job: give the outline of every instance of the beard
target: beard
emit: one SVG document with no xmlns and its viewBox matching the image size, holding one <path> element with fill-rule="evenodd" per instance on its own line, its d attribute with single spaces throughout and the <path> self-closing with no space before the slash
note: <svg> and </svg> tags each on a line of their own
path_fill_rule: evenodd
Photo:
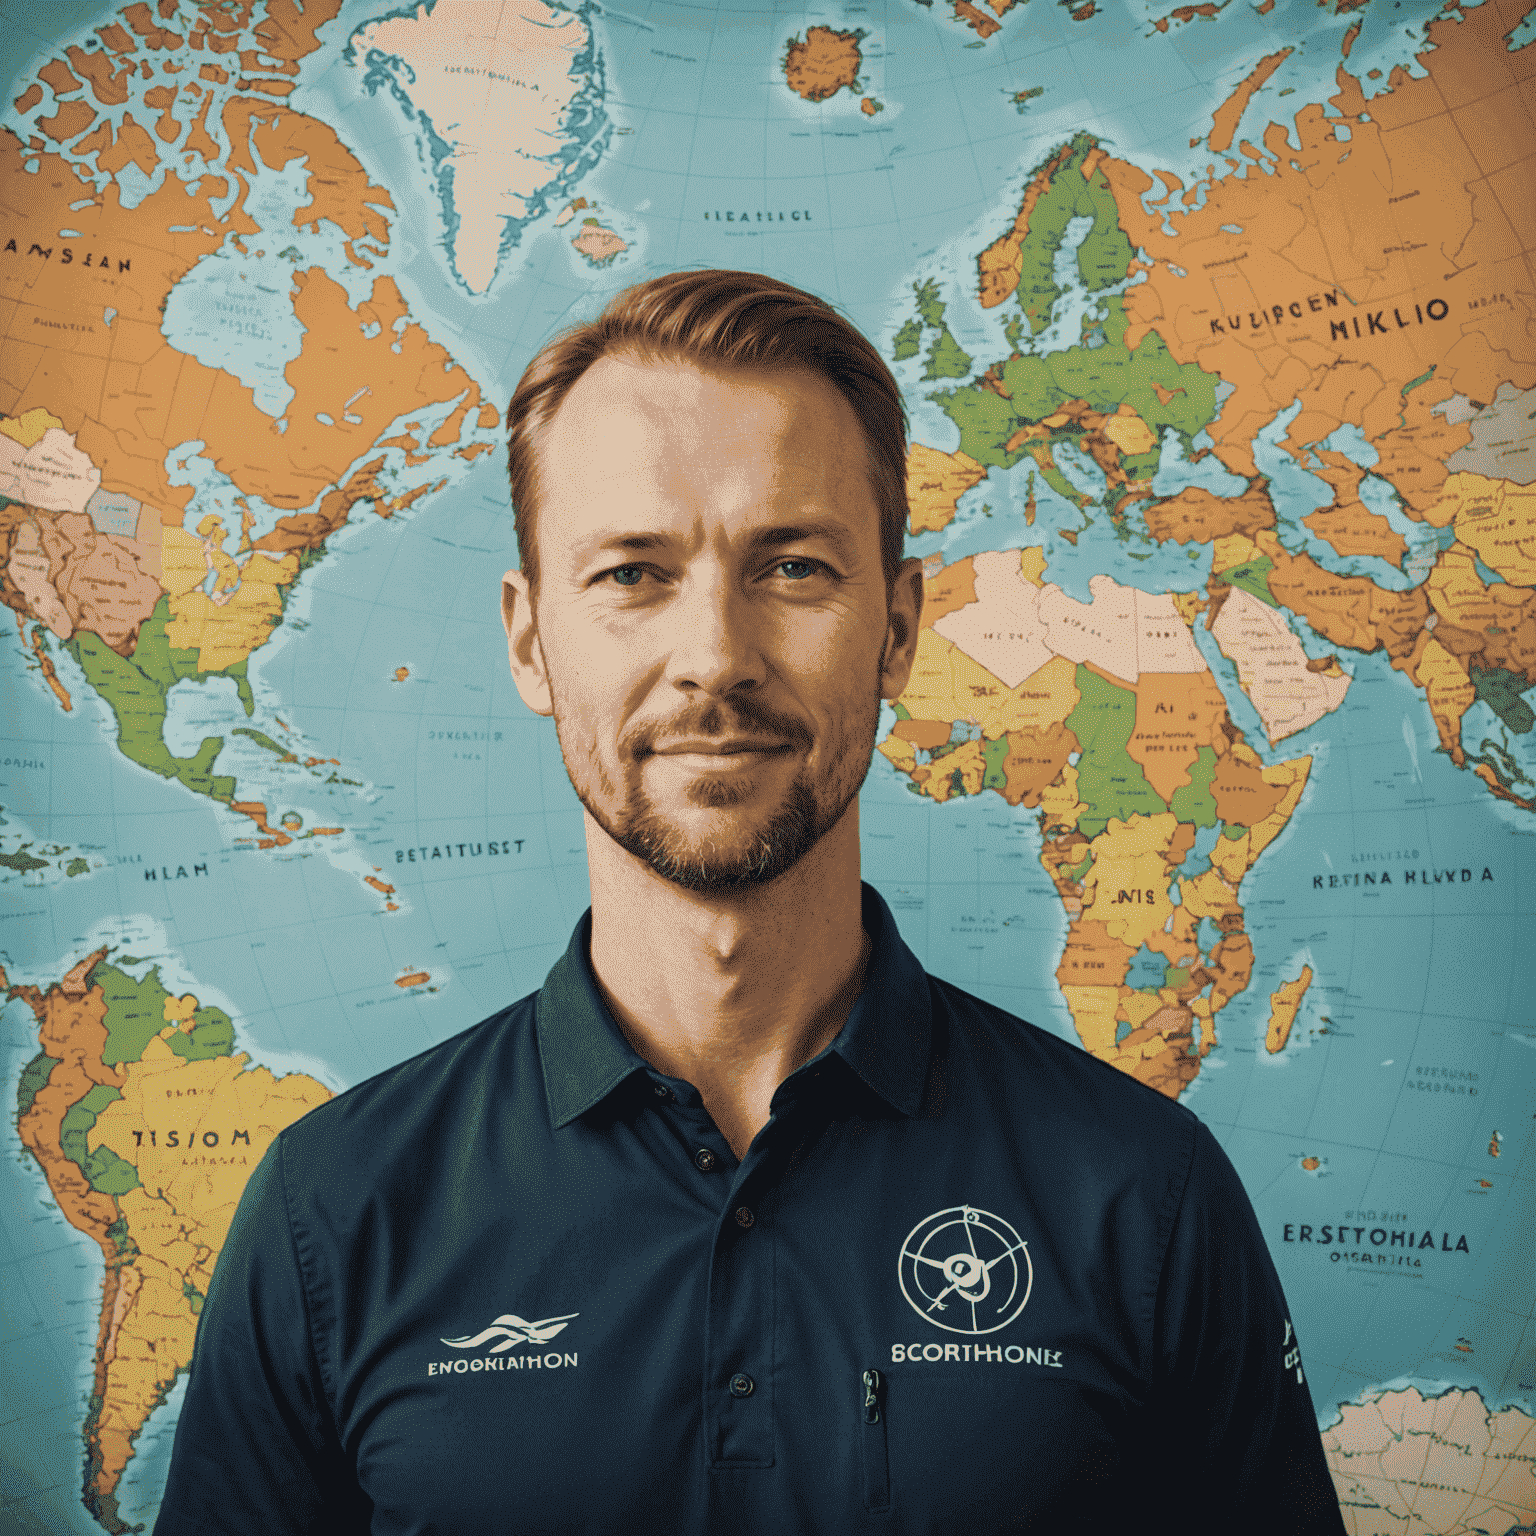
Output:
<svg viewBox="0 0 1536 1536">
<path fill-rule="evenodd" d="M 877 686 L 871 684 L 868 705 L 828 742 L 827 766 L 819 776 L 803 765 L 771 812 L 747 813 L 708 836 L 695 835 L 657 806 L 643 785 L 642 770 L 657 741 L 687 737 L 720 738 L 737 733 L 787 744 L 786 749 L 805 758 L 814 742 L 810 731 L 799 718 L 777 712 L 749 693 L 727 705 L 716 700 L 660 723 L 635 728 L 617 743 L 621 786 L 605 771 L 595 741 L 583 751 L 567 741 L 568 716 L 557 705 L 553 715 L 566 769 L 581 804 L 610 838 L 664 879 L 692 892 L 726 892 L 768 883 L 791 868 L 839 821 L 859 792 L 870 766 L 878 727 L 880 700 Z M 690 807 L 725 812 L 750 800 L 757 789 L 752 776 L 699 776 L 683 792 Z"/>
</svg>

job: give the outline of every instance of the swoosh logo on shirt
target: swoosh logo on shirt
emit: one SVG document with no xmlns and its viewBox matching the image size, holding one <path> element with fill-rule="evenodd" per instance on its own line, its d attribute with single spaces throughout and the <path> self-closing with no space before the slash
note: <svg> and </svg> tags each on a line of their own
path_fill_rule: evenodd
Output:
<svg viewBox="0 0 1536 1536">
<path fill-rule="evenodd" d="M 544 1319 L 537 1322 L 529 1322 L 514 1314 L 502 1314 L 477 1335 L 441 1339 L 443 1343 L 455 1348 L 466 1349 L 479 1347 L 494 1338 L 500 1338 L 501 1342 L 494 1344 L 489 1352 L 498 1353 L 526 1343 L 546 1343 L 565 1329 L 569 1321 L 580 1314 L 568 1314 Z"/>
</svg>

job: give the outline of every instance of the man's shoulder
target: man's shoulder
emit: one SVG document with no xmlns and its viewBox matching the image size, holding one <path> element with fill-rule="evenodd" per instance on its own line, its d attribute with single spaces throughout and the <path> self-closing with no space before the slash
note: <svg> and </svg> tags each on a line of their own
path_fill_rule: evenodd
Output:
<svg viewBox="0 0 1536 1536">
<path fill-rule="evenodd" d="M 1081 1162 L 1126 1161 L 1130 1166 L 1154 1157 L 1163 1171 L 1178 1179 L 1188 1170 L 1201 1121 L 1190 1109 L 1084 1048 L 939 978 L 931 978 L 936 1000 L 947 1016 L 951 1070 L 967 1074 L 971 1090 L 1005 1100 L 1009 1111 L 1025 1115 L 1035 1138 L 1056 1140 Z"/>
<path fill-rule="evenodd" d="M 427 1149 L 480 1123 L 488 1107 L 511 1096 L 543 1090 L 532 1036 L 537 993 L 533 993 L 453 1036 L 349 1088 L 301 1118 L 281 1133 L 285 1164 L 291 1174 L 331 1177 L 338 1166 L 354 1164 L 375 1169 L 397 1156 L 420 1158 Z"/>
</svg>

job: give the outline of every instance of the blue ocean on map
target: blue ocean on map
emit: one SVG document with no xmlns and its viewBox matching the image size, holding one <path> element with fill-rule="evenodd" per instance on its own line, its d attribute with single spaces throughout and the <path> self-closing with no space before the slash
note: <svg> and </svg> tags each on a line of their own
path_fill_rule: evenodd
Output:
<svg viewBox="0 0 1536 1536">
<path fill-rule="evenodd" d="M 810 288 L 838 306 L 893 361 L 916 443 L 953 454 L 962 431 L 940 396 L 1011 354 L 1103 345 L 1106 304 L 1148 281 L 1149 259 L 1092 293 L 1077 262 L 1093 220 L 1068 219 L 1049 265 L 1059 297 L 1039 334 L 1009 333 L 1018 306 L 980 304 L 978 255 L 1014 225 L 1030 177 L 1076 136 L 1195 191 L 1161 210 L 1198 209 L 1252 162 L 1208 148 L 1213 114 L 1260 62 L 1290 50 L 1253 96 L 1236 142 L 1251 139 L 1338 93 L 1341 66 L 1376 89 L 1426 78 L 1428 4 L 1220 6 L 1015 4 L 984 39 L 953 4 L 906 0 L 809 7 L 524 4 L 586 31 L 576 108 L 542 161 L 543 190 L 503 229 L 478 294 L 455 266 L 457 131 L 412 104 L 410 63 L 351 46 L 362 26 L 393 16 L 431 21 L 434 6 L 346 0 L 271 107 L 320 119 L 391 199 L 388 246 L 357 263 L 334 221 L 309 222 L 311 158 L 254 167 L 243 183 L 254 233 L 216 243 L 169 286 L 152 340 L 239 380 L 264 416 L 293 430 L 292 362 L 330 339 L 307 333 L 294 308 L 297 275 L 318 268 L 358 307 L 384 278 L 499 414 L 534 350 L 633 282 L 682 267 L 748 267 Z M 497 593 L 517 557 L 498 425 L 465 428 L 470 453 L 427 452 L 454 407 L 443 400 L 404 412 L 353 467 L 378 459 L 381 493 L 311 551 L 246 668 L 181 680 L 167 693 L 161 740 L 181 760 L 219 740 L 216 771 L 239 784 L 229 805 L 128 760 L 119 717 L 54 631 L 19 612 L 0 656 L 0 959 L 10 986 L 49 988 L 92 950 L 227 1012 L 250 1062 L 339 1091 L 440 1042 L 539 987 L 590 900 L 582 819 L 551 724 L 523 707 L 509 678 Z M 1348 678 L 1342 702 L 1273 744 L 1247 684 L 1200 615 L 1189 631 L 1237 729 L 1265 766 L 1309 760 L 1301 802 L 1243 879 L 1239 898 L 1254 965 L 1182 1100 L 1211 1127 L 1241 1173 L 1290 1300 L 1320 1424 L 1394 1387 L 1479 1391 L 1487 1408 L 1536 1412 L 1536 1296 L 1530 1264 L 1536 1053 L 1536 818 L 1473 771 L 1492 763 L 1519 795 L 1536 792 L 1536 730 L 1519 728 L 1536 695 L 1484 677 L 1458 728 L 1468 767 L 1453 764 L 1421 685 L 1378 649 L 1345 648 L 1287 609 L 1283 624 L 1305 659 Z M 1057 979 L 1070 914 L 1041 861 L 1043 813 L 988 789 L 937 802 L 877 752 L 860 797 L 864 869 L 928 969 L 1071 1042 L 1080 1038 Z M 104 1285 L 102 1250 L 67 1221 L 18 1136 L 0 1173 L 0 1391 L 11 1404 L 0 1531 L 100 1533 L 80 1494 Z M 970 484 L 944 525 L 907 541 L 931 569 L 990 551 L 1040 547 L 1044 582 L 1087 604 L 1096 575 L 1153 595 L 1206 596 L 1212 545 L 1154 540 L 1140 509 L 1117 521 L 1107 473 L 1084 446 L 1056 443 L 1056 487 L 1029 455 Z M 1301 398 L 1273 410 L 1251 444 L 1284 550 L 1395 595 L 1424 589 L 1458 532 L 1411 516 L 1376 442 L 1350 421 L 1303 453 L 1287 444 Z M 219 518 L 225 556 L 273 532 L 286 512 L 238 489 L 239 465 L 213 458 L 214 422 L 165 453 L 165 483 L 189 498 L 183 529 L 208 601 L 227 601 L 205 518 Z M 0 1 L 7 90 L 0 125 L 29 136 L 21 89 L 43 66 L 119 13 L 103 3 Z M 1359 500 L 1405 542 L 1401 561 L 1340 552 L 1304 521 L 1334 498 L 1315 452 L 1339 453 L 1362 471 Z M 1250 482 L 1221 461 L 1210 432 L 1163 429 L 1150 497 L 1242 497 Z M 117 1496 L 124 1527 L 153 1524 L 186 1379 L 179 1375 L 144 1423 Z M 788 88 L 785 50 L 814 26 L 854 36 L 857 82 L 820 103 Z M 936 302 L 968 372 L 938 376 L 925 355 L 893 356 L 923 293 Z M 101 106 L 116 131 L 133 111 L 161 160 L 152 176 L 129 159 L 115 177 L 129 211 L 179 169 L 138 98 Z M 17 995 L 0 1008 L 0 1075 L 16 1086 L 39 1051 L 35 1012 Z M 1536 406 L 1524 389 L 1446 406 L 1490 438 L 1520 438 L 1501 417 Z M 101 534 L 135 538 L 139 500 L 107 489 L 90 509 Z M 1270 1037 L 1277 996 L 1311 973 L 1282 1049 Z M 1168 958 L 1143 944 L 1130 963 L 1133 986 L 1162 986 Z M 1184 859 L 1183 879 L 1210 869 L 1220 830 L 1203 825 Z M 589 218 L 624 248 L 585 252 L 573 242 Z M 115 343 L 125 324 L 97 301 L 88 320 Z M 348 378 L 328 425 L 371 384 Z M 1536 463 L 1512 440 L 1511 476 Z"/>
</svg>

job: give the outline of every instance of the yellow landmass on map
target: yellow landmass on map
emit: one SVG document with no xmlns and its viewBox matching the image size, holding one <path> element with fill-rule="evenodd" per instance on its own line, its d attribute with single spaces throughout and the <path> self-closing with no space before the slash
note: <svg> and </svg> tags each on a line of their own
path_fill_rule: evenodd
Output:
<svg viewBox="0 0 1536 1536">
<path fill-rule="evenodd" d="M 1447 478 L 1440 507 L 1453 506 L 1452 517 L 1458 541 L 1476 551 L 1484 564 L 1511 584 L 1528 587 L 1536 585 L 1536 487 L 1461 472 Z"/>
<path fill-rule="evenodd" d="M 1314 977 L 1310 966 L 1304 965 L 1298 979 L 1283 983 L 1271 996 L 1271 1011 L 1266 1034 L 1266 1050 L 1271 1054 L 1278 1054 L 1285 1047 L 1302 1001 Z"/>
<path fill-rule="evenodd" d="M 1091 842 L 1094 863 L 1083 885 L 1083 920 L 1102 922 L 1106 934 L 1136 951 L 1151 934 L 1162 930 L 1172 915 L 1173 905 L 1168 892 L 1169 876 L 1167 853 L 1178 820 L 1170 813 L 1157 816 L 1132 816 L 1129 823 L 1111 819 L 1105 831 Z"/>
<path fill-rule="evenodd" d="M 1142 418 L 1129 406 L 1122 405 L 1117 414 L 1106 416 L 1101 431 L 1123 454 L 1134 456 L 1149 452 L 1159 444 L 1157 436 Z"/>
<path fill-rule="evenodd" d="M 90 1151 L 105 1147 L 136 1169 L 140 1184 L 117 1198 L 138 1255 L 131 1263 L 140 1278 L 119 1290 L 103 1350 L 105 1382 L 97 1428 L 100 1462 L 96 1483 L 101 1494 L 111 1494 L 133 1452 L 133 1443 L 149 1412 L 190 1362 L 198 1310 L 247 1177 L 279 1130 L 332 1096 L 320 1083 L 297 1073 L 278 1078 L 243 1054 L 188 1061 L 173 1053 L 163 1037 L 154 1038 L 137 1062 L 126 1063 L 122 1097 L 103 1109 L 87 1138 Z"/>
<path fill-rule="evenodd" d="M 199 651 L 199 670 L 219 671 L 245 658 L 266 641 L 283 610 L 278 588 L 292 582 L 299 573 L 299 556 L 291 553 L 276 559 L 257 549 L 238 567 L 239 585 L 232 591 L 210 595 L 198 589 L 183 592 L 171 601 L 172 618 L 165 627 L 169 643 L 178 648 Z"/>
<path fill-rule="evenodd" d="M 0 417 L 0 431 L 14 440 L 24 449 L 33 447 L 51 429 L 63 430 L 63 423 L 41 406 L 23 413 L 18 417 Z"/>
<path fill-rule="evenodd" d="M 1414 1387 L 1365 1395 L 1361 1402 L 1342 1404 L 1338 1421 L 1321 1432 L 1349 1536 L 1481 1536 L 1489 1531 L 1515 1536 L 1531 1527 L 1536 1501 L 1536 1418 L 1515 1405 L 1491 1411 L 1477 1390 L 1452 1388 L 1428 1398 Z"/>
<path fill-rule="evenodd" d="M 1462 759 L 1460 729 L 1462 718 L 1476 699 L 1476 691 L 1460 661 L 1438 640 L 1431 637 L 1423 649 L 1414 679 L 1423 687 L 1444 748 L 1459 763 Z"/>
<path fill-rule="evenodd" d="M 1074 683 L 1075 667 L 1063 658 L 1054 658 L 1011 691 L 993 674 L 944 637 L 925 625 L 920 631 L 916 660 L 908 686 L 899 701 L 914 720 L 952 723 L 960 719 L 978 725 L 985 740 L 993 740 L 1016 729 L 1041 734 L 1053 723 L 1063 720 L 1077 703 L 1078 693 Z"/>
<path fill-rule="evenodd" d="M 910 516 L 909 531 L 914 535 L 942 530 L 953 520 L 959 498 L 988 475 L 986 468 L 963 452 L 947 453 L 913 442 L 907 455 L 907 490 Z"/>
</svg>

